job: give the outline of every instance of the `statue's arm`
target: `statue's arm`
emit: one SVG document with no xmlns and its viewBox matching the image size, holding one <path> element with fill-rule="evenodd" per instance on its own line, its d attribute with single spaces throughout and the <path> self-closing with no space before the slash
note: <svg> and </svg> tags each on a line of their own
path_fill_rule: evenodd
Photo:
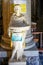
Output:
<svg viewBox="0 0 43 65">
<path fill-rule="evenodd" d="M 8 36 L 10 37 L 11 36 L 11 32 L 9 26 L 8 28 Z"/>
<path fill-rule="evenodd" d="M 9 27 L 13 25 L 12 24 L 14 19 L 14 13 L 11 17 L 9 25 Z"/>
<path fill-rule="evenodd" d="M 12 26 L 14 18 L 15 13 L 13 14 L 12 14 L 9 25 L 8 26 L 8 32 L 9 38 L 11 36 L 11 32 L 12 32 L 10 28 Z"/>
</svg>

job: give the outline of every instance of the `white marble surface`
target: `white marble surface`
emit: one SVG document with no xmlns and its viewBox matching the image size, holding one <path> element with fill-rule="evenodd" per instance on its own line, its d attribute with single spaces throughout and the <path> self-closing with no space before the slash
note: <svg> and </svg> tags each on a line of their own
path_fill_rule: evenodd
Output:
<svg viewBox="0 0 43 65">
<path fill-rule="evenodd" d="M 26 62 L 9 62 L 9 65 L 26 65 Z"/>
<path fill-rule="evenodd" d="M 28 57 L 31 56 L 39 56 L 39 51 L 37 50 L 33 50 L 35 51 L 32 50 L 30 51 L 24 51 L 24 55 Z"/>
</svg>

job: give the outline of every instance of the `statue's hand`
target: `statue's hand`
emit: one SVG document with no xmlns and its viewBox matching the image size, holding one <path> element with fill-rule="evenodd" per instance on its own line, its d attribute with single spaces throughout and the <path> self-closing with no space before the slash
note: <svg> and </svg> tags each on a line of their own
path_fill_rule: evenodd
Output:
<svg viewBox="0 0 43 65">
<path fill-rule="evenodd" d="M 8 31 L 8 36 L 11 37 L 11 33 L 9 28 Z"/>
<path fill-rule="evenodd" d="M 9 38 L 11 36 L 10 32 L 8 32 Z"/>
</svg>

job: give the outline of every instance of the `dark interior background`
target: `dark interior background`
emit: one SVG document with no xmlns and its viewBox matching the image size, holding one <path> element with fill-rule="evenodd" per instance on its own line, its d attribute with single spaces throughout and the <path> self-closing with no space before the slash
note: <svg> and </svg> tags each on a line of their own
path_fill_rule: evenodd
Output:
<svg viewBox="0 0 43 65">
<path fill-rule="evenodd" d="M 43 0 L 32 0 L 31 5 L 32 5 L 31 8 L 32 20 L 32 21 L 37 23 L 37 31 L 41 31 L 42 33 L 43 29 Z"/>
</svg>

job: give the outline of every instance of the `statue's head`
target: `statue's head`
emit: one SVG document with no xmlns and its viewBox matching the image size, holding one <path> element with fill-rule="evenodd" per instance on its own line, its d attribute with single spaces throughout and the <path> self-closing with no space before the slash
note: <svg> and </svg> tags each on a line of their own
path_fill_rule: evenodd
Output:
<svg viewBox="0 0 43 65">
<path fill-rule="evenodd" d="M 14 11 L 19 17 L 20 12 L 21 14 L 21 9 L 20 4 L 16 4 L 14 7 Z"/>
</svg>

